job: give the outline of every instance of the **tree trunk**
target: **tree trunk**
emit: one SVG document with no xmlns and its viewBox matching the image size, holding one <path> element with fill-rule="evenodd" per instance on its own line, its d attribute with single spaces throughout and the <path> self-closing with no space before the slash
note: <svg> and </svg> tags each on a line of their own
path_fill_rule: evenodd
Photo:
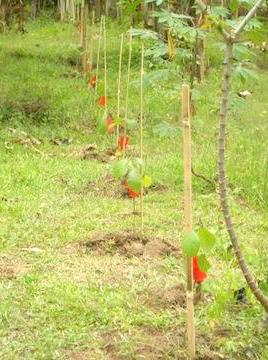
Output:
<svg viewBox="0 0 268 360">
<path fill-rule="evenodd" d="M 233 46 L 233 40 L 231 37 L 226 43 L 226 51 L 224 75 L 222 91 L 220 114 L 220 123 L 218 147 L 218 160 L 219 182 L 219 188 L 221 205 L 225 221 L 226 226 L 232 245 L 235 254 L 239 265 L 247 282 L 248 285 L 255 296 L 262 305 L 267 313 L 268 311 L 268 299 L 260 289 L 254 277 L 251 273 L 246 263 L 240 247 L 238 241 L 233 222 L 229 206 L 226 181 L 225 160 L 227 115 L 228 109 L 228 98 L 230 90 L 230 86 L 232 70 Z"/>
</svg>

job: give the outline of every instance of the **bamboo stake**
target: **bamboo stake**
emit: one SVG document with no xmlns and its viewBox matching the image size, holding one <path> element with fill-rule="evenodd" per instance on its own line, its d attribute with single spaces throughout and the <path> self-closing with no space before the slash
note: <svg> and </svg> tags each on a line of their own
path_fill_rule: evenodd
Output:
<svg viewBox="0 0 268 360">
<path fill-rule="evenodd" d="M 108 114 L 108 110 L 107 95 L 107 47 L 106 30 L 106 19 L 104 15 L 103 18 L 103 35 L 104 39 L 103 43 L 104 51 L 104 87 L 105 105 L 105 118 Z"/>
<path fill-rule="evenodd" d="M 182 109 L 183 131 L 184 153 L 184 231 L 186 234 L 192 232 L 192 185 L 191 162 L 191 137 L 190 114 L 190 90 L 189 85 L 182 85 Z M 190 360 L 195 359 L 195 334 L 194 311 L 193 281 L 193 258 L 189 257 L 186 257 L 186 268 L 187 284 L 186 291 L 187 313 L 187 341 L 188 355 Z"/>
<path fill-rule="evenodd" d="M 95 101 L 96 99 L 97 91 L 98 87 L 99 77 L 99 70 L 100 56 L 101 42 L 102 38 L 103 24 L 103 19 L 101 16 L 99 32 L 98 46 L 97 55 L 96 72 L 96 78 L 95 95 Z"/>
<path fill-rule="evenodd" d="M 92 14 L 92 29 L 90 35 L 89 56 L 89 70 L 90 74 L 92 72 L 93 64 L 93 53 L 94 47 L 95 29 L 95 12 L 93 9 Z"/>
<path fill-rule="evenodd" d="M 86 1 L 82 0 L 80 14 L 80 41 L 81 47 L 85 48 L 84 47 L 84 27 L 85 15 L 84 17 L 85 2 Z"/>
<path fill-rule="evenodd" d="M 125 115 L 124 134 L 124 138 L 126 138 L 127 130 L 128 111 L 129 101 L 129 93 L 130 75 L 131 68 L 132 52 L 132 29 L 130 29 L 129 41 L 129 45 L 128 64 L 127 75 L 126 92 L 126 96 L 125 111 Z M 123 153 L 125 156 L 125 146 L 123 149 Z"/>
<path fill-rule="evenodd" d="M 124 38 L 124 34 L 121 34 L 120 48 L 119 59 L 118 77 L 118 81 L 117 98 L 117 116 L 118 120 L 120 116 L 120 101 L 121 83 L 121 77 L 122 61 L 123 43 Z M 116 130 L 116 146 L 118 146 L 119 136 L 119 125 L 118 123 Z"/>
<path fill-rule="evenodd" d="M 143 99 L 144 93 L 143 95 L 144 89 L 144 44 L 142 44 L 141 53 L 141 62 L 140 81 L 140 159 L 143 160 L 143 111 Z M 140 203 L 141 223 L 141 229 L 143 229 L 143 217 L 144 213 L 143 200 L 143 184 L 141 188 L 140 199 Z"/>
</svg>

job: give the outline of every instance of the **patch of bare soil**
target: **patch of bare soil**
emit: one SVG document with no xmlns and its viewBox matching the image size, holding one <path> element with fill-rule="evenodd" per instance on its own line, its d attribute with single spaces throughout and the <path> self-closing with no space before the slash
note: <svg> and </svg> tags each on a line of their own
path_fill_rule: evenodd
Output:
<svg viewBox="0 0 268 360">
<path fill-rule="evenodd" d="M 24 270 L 24 266 L 21 264 L 7 258 L 3 257 L 4 258 L 0 258 L 0 280 L 7 280 L 5 279 L 11 280 L 16 278 L 21 274 L 22 274 Z"/>
<path fill-rule="evenodd" d="M 168 190 L 168 186 L 160 183 L 153 183 L 152 186 L 149 187 L 149 191 L 152 191 L 162 193 Z"/>
<path fill-rule="evenodd" d="M 113 177 L 113 176 L 108 174 L 108 175 L 104 177 L 101 181 L 96 181 L 88 182 L 85 186 L 81 191 L 81 195 L 84 195 L 90 193 L 94 193 L 94 194 L 106 197 L 112 198 L 116 197 L 117 198 L 121 198 L 127 196 L 126 192 L 124 188 L 125 187 L 120 186 L 120 182 Z"/>
<path fill-rule="evenodd" d="M 126 187 L 121 184 L 119 180 L 115 179 L 112 175 L 108 174 L 99 181 L 94 181 L 88 182 L 85 186 L 81 191 L 81 194 L 84 195 L 89 193 L 93 193 L 99 195 L 110 198 L 130 198 Z M 160 184 L 153 184 L 149 189 L 145 189 L 144 196 L 149 192 L 159 192 L 161 193 L 167 191 L 167 186 Z M 140 215 L 137 213 L 136 211 L 136 215 Z"/>
<path fill-rule="evenodd" d="M 116 157 L 116 149 L 110 149 L 102 151 L 98 149 L 97 145 L 95 144 L 89 144 L 81 148 L 77 149 L 70 154 L 70 157 L 73 157 L 78 158 L 84 160 L 95 160 L 99 161 L 103 163 L 107 163 L 112 161 L 117 158 Z"/>
<path fill-rule="evenodd" d="M 101 354 L 94 350 L 74 350 L 70 351 L 66 351 L 63 356 L 64 360 L 97 360 L 106 359 L 106 357 L 101 356 Z"/>
<path fill-rule="evenodd" d="M 117 254 L 128 257 L 155 257 L 172 255 L 177 257 L 180 253 L 179 249 L 164 239 L 156 238 L 152 239 L 146 236 L 136 233 L 132 231 L 124 231 L 126 232 L 121 232 L 104 234 L 98 233 L 93 236 L 88 240 L 82 243 L 82 246 L 88 250 L 94 252 L 99 255 L 108 254 Z"/>
<path fill-rule="evenodd" d="M 163 309 L 176 309 L 180 308 L 184 309 L 186 306 L 186 295 L 185 286 L 182 284 L 177 284 L 177 285 L 165 288 L 158 288 L 150 289 L 142 293 L 140 297 L 140 301 L 145 304 L 151 308 L 156 310 Z M 210 295 L 202 296 L 201 298 L 199 290 L 194 290 L 194 302 L 195 306 L 210 302 Z"/>
<path fill-rule="evenodd" d="M 122 343 L 122 339 L 131 338 L 133 346 L 132 349 L 131 359 L 140 359 L 153 360 L 174 359 L 186 360 L 187 358 L 185 347 L 185 330 L 184 326 L 176 328 L 164 329 L 159 329 L 149 326 L 145 326 L 132 330 L 132 332 L 121 336 L 114 331 L 109 331 L 102 334 L 103 343 L 102 347 L 106 352 L 109 359 L 125 359 L 131 357 L 120 355 L 120 343 Z M 199 335 L 197 339 L 199 346 L 196 358 L 201 360 L 221 360 L 225 358 L 215 350 L 211 339 L 206 336 Z"/>
<path fill-rule="evenodd" d="M 163 289 L 155 289 L 150 291 L 146 294 L 142 294 L 141 301 L 147 304 L 149 307 L 157 309 L 164 308 L 175 308 L 180 307 L 184 308 L 185 306 L 186 299 L 185 298 L 185 288 L 183 284 L 178 284 L 178 285 Z"/>
</svg>

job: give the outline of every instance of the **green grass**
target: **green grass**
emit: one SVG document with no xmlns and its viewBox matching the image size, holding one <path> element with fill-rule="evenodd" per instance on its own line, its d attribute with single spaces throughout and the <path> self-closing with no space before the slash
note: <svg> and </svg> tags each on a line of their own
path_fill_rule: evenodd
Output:
<svg viewBox="0 0 268 360">
<path fill-rule="evenodd" d="M 107 177 L 111 172 L 111 165 L 92 160 L 82 160 L 78 150 L 95 141 L 101 150 L 110 145 L 112 140 L 96 131 L 96 119 L 101 115 L 94 102 L 94 95 L 87 89 L 86 80 L 71 63 L 79 60 L 78 34 L 73 25 L 56 23 L 46 18 L 27 25 L 28 33 L 22 36 L 14 33 L 1 35 L 0 56 L 1 81 L 0 112 L 1 124 L 0 201 L 0 359 L 170 359 L 183 358 L 185 349 L 183 338 L 185 322 L 184 309 L 161 305 L 155 306 L 152 301 L 166 289 L 184 281 L 182 258 L 168 257 L 146 259 L 104 255 L 98 256 L 80 251 L 79 244 L 97 232 L 123 231 L 133 227 L 132 205 L 130 200 L 108 195 L 101 191 L 107 184 Z M 213 264 L 208 281 L 204 285 L 206 300 L 196 310 L 198 340 L 197 348 L 201 359 L 215 351 L 230 359 L 268 359 L 267 332 L 262 323 L 262 310 L 249 293 L 250 305 L 245 306 L 234 304 L 233 292 L 246 284 L 229 249 L 229 242 L 219 209 L 217 195 L 200 179 L 194 178 L 194 221 L 196 226 L 205 225 L 216 233 L 218 241 L 211 260 Z M 238 233 L 245 255 L 259 280 L 267 281 L 267 232 L 268 228 L 266 175 L 267 149 L 267 109 L 268 73 L 259 69 L 259 81 L 234 82 L 235 91 L 249 89 L 254 94 L 231 111 L 228 135 L 228 171 L 231 184 L 230 196 Z M 165 190 L 151 191 L 145 197 L 144 232 L 152 237 L 162 236 L 178 246 L 181 238 L 183 173 L 182 166 L 182 137 L 180 131 L 176 138 L 169 139 L 157 137 L 153 132 L 155 125 L 164 120 L 176 125 L 180 120 L 178 94 L 183 75 L 178 70 L 178 81 L 172 75 L 168 81 L 158 81 L 145 89 L 145 151 L 149 172 L 155 182 L 165 185 Z M 212 179 L 216 176 L 217 116 L 221 67 L 213 66 L 204 84 L 197 85 L 196 114 L 193 120 L 193 162 L 195 170 Z M 116 80 L 118 36 L 125 27 L 109 24 L 108 29 L 108 65 L 109 102 L 113 113 L 116 107 Z M 133 119 L 138 117 L 138 90 L 133 83 L 131 87 L 130 112 Z M 40 140 L 41 144 L 34 147 L 17 142 L 22 130 Z M 139 79 L 139 43 L 135 41 L 132 80 Z M 73 139 L 70 145 L 55 146 L 51 142 L 55 137 Z M 132 130 L 133 153 L 137 153 L 138 131 Z M 37 111 L 24 111 L 32 104 L 40 104 Z M 212 59 L 217 63 L 215 53 L 210 49 Z M 126 61 L 125 57 L 123 77 L 125 82 Z M 150 66 L 146 60 L 147 75 Z M 8 128 L 16 128 L 15 134 Z"/>
</svg>

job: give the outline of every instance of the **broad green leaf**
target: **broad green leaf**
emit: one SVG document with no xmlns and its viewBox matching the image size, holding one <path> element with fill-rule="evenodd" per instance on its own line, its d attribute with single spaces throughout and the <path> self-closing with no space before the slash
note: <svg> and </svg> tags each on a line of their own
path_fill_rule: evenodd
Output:
<svg viewBox="0 0 268 360">
<path fill-rule="evenodd" d="M 152 178 L 149 176 L 145 175 L 143 178 L 143 186 L 146 188 L 150 187 L 152 184 Z"/>
<path fill-rule="evenodd" d="M 203 254 L 199 256 L 198 257 L 198 265 L 201 271 L 206 272 L 210 269 L 211 265 L 204 254 Z"/>
<path fill-rule="evenodd" d="M 128 171 L 128 160 L 126 159 L 122 159 L 114 164 L 113 167 L 112 171 L 114 176 L 115 177 L 119 179 L 123 178 L 127 173 Z"/>
<path fill-rule="evenodd" d="M 127 179 L 129 185 L 135 192 L 139 192 L 141 189 L 143 184 L 142 182 L 142 178 L 140 174 L 136 169 L 132 169 L 129 173 Z"/>
<path fill-rule="evenodd" d="M 200 241 L 200 245 L 202 249 L 206 252 L 211 250 L 214 246 L 216 241 L 215 235 L 213 234 L 205 228 L 200 228 L 198 232 L 198 234 Z"/>
<path fill-rule="evenodd" d="M 196 232 L 192 231 L 191 233 L 185 235 L 182 241 L 182 249 L 184 254 L 190 257 L 193 257 L 197 255 L 200 247 L 200 240 Z"/>
</svg>

